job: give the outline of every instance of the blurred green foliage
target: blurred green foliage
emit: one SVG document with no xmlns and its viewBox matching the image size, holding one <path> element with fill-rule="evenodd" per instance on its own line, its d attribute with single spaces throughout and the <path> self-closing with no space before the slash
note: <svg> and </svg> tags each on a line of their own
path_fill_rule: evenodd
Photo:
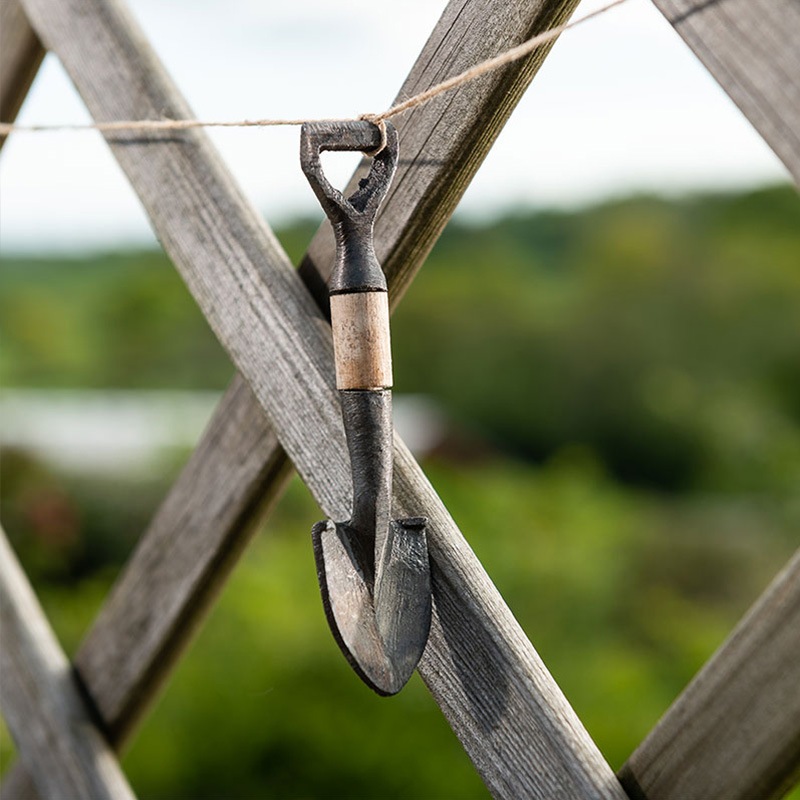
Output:
<svg viewBox="0 0 800 800">
<path fill-rule="evenodd" d="M 3 385 L 56 388 L 81 386 L 98 388 L 219 387 L 225 385 L 233 373 L 230 363 L 168 260 L 162 252 L 146 251 L 68 258 L 4 258 L 0 278 L 0 381 Z"/>
<path fill-rule="evenodd" d="M 800 200 L 792 188 L 776 188 L 745 194 L 621 200 L 575 212 L 522 213 L 480 225 L 451 224 L 395 317 L 393 336 L 397 389 L 434 396 L 454 425 L 444 443 L 425 461 L 425 471 L 611 765 L 621 764 L 796 547 L 800 516 Z M 357 682 L 327 631 L 318 596 L 308 533 L 320 513 L 297 480 L 263 531 L 259 533 L 125 759 L 125 769 L 142 800 L 201 800 L 205 798 L 485 798 L 487 792 L 418 677 L 394 700 L 380 700 Z M 4 386 L 128 388 L 224 388 L 233 370 L 165 256 L 148 251 L 72 259 L 6 258 L 0 276 L 0 380 Z M 65 646 L 73 653 L 111 583 L 176 472 L 174 459 L 148 480 L 62 474 L 23 451 L 5 449 L 0 460 L 3 521 Z M 279 234 L 296 260 L 315 228 L 306 221 Z M 0 770 L 10 759 L 9 735 L 0 729 Z"/>
<path fill-rule="evenodd" d="M 398 312 L 395 327 L 396 384 L 405 390 L 430 393 L 461 421 L 526 459 L 544 460 L 569 441 L 588 445 L 622 481 L 667 489 L 755 490 L 768 486 L 793 496 L 800 481 L 800 324 L 800 197 L 790 188 L 730 197 L 699 197 L 677 203 L 646 197 L 607 204 L 578 214 L 552 213 L 507 218 L 482 228 L 455 227 L 443 238 Z"/>
<path fill-rule="evenodd" d="M 700 196 L 678 201 L 637 197 L 579 211 L 513 215 L 479 227 L 453 223 L 445 232 L 395 317 L 393 347 L 398 390 L 425 393 L 437 399 L 454 419 L 516 455 L 540 462 L 571 441 L 589 446 L 622 481 L 669 490 L 706 489 L 740 492 L 767 487 L 792 495 L 800 480 L 800 370 L 796 369 L 800 350 L 800 199 L 793 189 L 784 187 L 737 195 Z M 233 373 L 228 360 L 163 253 L 141 252 L 69 260 L 6 258 L 0 277 L 0 384 L 25 386 L 223 388 Z M 306 221 L 280 233 L 292 255 L 299 256 L 315 227 Z"/>
</svg>

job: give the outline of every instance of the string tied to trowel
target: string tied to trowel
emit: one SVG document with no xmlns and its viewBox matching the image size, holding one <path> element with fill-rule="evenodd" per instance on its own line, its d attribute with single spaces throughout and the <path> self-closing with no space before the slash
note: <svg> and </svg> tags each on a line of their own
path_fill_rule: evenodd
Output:
<svg viewBox="0 0 800 800">
<path fill-rule="evenodd" d="M 331 630 L 344 655 L 359 676 L 380 695 L 398 693 L 412 675 L 426 646 L 431 622 L 431 582 L 425 517 L 391 519 L 393 448 L 391 401 L 392 376 L 387 282 L 374 250 L 373 231 L 375 217 L 397 167 L 398 137 L 395 128 L 385 120 L 378 126 L 369 120 L 309 122 L 301 127 L 301 166 L 332 225 L 337 243 L 336 263 L 329 284 L 336 379 L 352 473 L 352 515 L 346 522 L 322 521 L 312 528 L 312 539 L 323 604 Z M 360 151 L 372 156 L 371 168 L 354 193 L 347 198 L 325 178 L 319 155 L 323 151 Z"/>
</svg>

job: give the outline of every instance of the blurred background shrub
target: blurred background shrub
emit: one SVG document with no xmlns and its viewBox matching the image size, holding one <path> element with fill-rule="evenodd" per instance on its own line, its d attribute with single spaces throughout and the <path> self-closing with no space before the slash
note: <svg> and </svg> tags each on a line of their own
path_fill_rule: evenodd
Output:
<svg viewBox="0 0 800 800">
<path fill-rule="evenodd" d="M 797 546 L 800 513 L 800 200 L 793 188 L 779 187 L 745 193 L 674 198 L 634 197 L 576 211 L 517 212 L 482 224 L 451 223 L 394 318 L 395 389 L 420 396 L 435 410 L 439 429 L 420 455 L 432 482 L 602 751 L 618 768 Z M 125 759 L 125 769 L 141 798 L 477 798 L 488 794 L 418 678 L 394 700 L 379 700 L 355 679 L 326 629 L 316 584 L 308 530 L 321 514 L 297 480 L 250 549 Z M 127 399 L 154 390 L 180 390 L 174 401 L 225 388 L 233 369 L 166 258 L 158 252 L 120 252 L 76 258 L 6 256 L 0 276 L 0 376 L 5 396 L 48 398 L 56 390 L 126 392 Z M 14 436 L 14 415 L 8 415 L 0 464 L 3 522 L 66 648 L 74 653 L 111 583 L 188 454 L 184 444 L 160 450 L 146 467 L 77 468 Z M 317 225 L 303 220 L 278 233 L 296 260 Z M 2 769 L 14 759 L 11 741 L 1 732 Z"/>
</svg>

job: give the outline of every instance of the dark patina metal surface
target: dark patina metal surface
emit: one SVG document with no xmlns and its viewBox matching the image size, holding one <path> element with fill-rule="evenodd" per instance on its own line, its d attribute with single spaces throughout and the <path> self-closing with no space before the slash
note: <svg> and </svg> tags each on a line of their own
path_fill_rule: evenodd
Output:
<svg viewBox="0 0 800 800">
<path fill-rule="evenodd" d="M 390 388 L 339 391 L 353 479 L 353 505 L 351 518 L 345 522 L 322 521 L 313 527 L 312 539 L 325 612 L 336 641 L 359 676 L 379 694 L 389 695 L 401 690 L 413 672 L 426 646 L 431 618 L 431 588 L 425 517 L 392 520 L 392 424 Z M 373 221 L 396 168 L 398 150 L 397 131 L 387 122 L 385 147 L 374 156 L 369 174 L 351 197 L 346 198 L 325 179 L 319 157 L 321 150 L 375 151 L 383 139 L 375 124 L 360 122 L 305 123 L 301 135 L 301 165 L 334 228 L 337 244 L 337 262 L 329 286 L 330 295 L 386 290 L 386 281 L 373 247 Z"/>
</svg>

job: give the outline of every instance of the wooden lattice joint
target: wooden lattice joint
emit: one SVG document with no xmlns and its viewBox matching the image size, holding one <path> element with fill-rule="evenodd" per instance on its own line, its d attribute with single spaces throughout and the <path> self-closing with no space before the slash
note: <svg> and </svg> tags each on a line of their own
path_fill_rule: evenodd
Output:
<svg viewBox="0 0 800 800">
<path fill-rule="evenodd" d="M 327 513 L 346 512 L 347 470 L 342 458 L 315 457 L 295 429 L 298 407 L 334 450 L 343 444 L 334 405 L 330 346 L 319 327 L 320 315 L 268 229 L 243 199 L 201 132 L 191 132 L 153 146 L 109 135 L 113 150 L 144 202 L 162 241 L 242 373 L 228 390 L 193 456 L 157 514 L 76 658 L 76 667 L 95 700 L 115 747 L 123 744 L 225 578 L 260 517 L 279 495 L 291 470 L 284 447 Z M 395 507 L 401 512 L 422 507 L 430 515 L 437 615 L 420 672 L 496 797 L 624 797 L 623 792 L 407 450 L 398 441 Z M 388 275 L 393 305 L 402 296 L 492 142 L 546 54 L 546 47 L 527 60 L 399 121 L 406 162 L 376 226 L 377 251 Z M 58 54 L 96 119 L 190 114 L 125 11 L 113 0 L 22 0 L 39 38 Z M 775 87 L 774 67 L 798 57 L 786 49 L 800 35 L 800 13 L 790 0 L 743 2 L 655 0 L 723 84 L 797 176 L 796 125 L 760 124 L 756 116 L 781 120 L 799 108 L 771 108 L 798 85 Z M 687 743 L 672 721 L 690 712 L 697 727 L 742 701 L 769 709 L 782 679 L 797 670 L 796 600 L 774 612 L 774 597 L 796 596 L 797 559 L 737 630 L 665 720 L 634 755 L 623 773 L 626 783 L 652 797 L 677 797 L 675 783 L 656 787 L 649 768 L 664 736 Z M 565 20 L 577 0 L 510 1 L 501 6 L 488 0 L 452 0 L 400 93 L 407 97 L 482 58 Z M 761 19 L 752 35 L 772 42 L 771 48 L 744 47 L 757 90 L 742 102 L 730 62 L 741 50 L 726 43 L 726 22 L 734 10 Z M 771 742 L 766 770 L 742 756 L 729 765 L 730 776 L 743 769 L 764 797 L 774 796 L 797 767 L 797 755 Z M 770 669 L 756 698 L 743 692 L 721 692 L 699 708 L 693 702 L 704 686 L 730 687 L 724 676 L 752 655 L 767 659 Z M 324 307 L 323 285 L 334 259 L 332 237 L 323 231 L 314 239 L 299 273 Z M 784 737 L 797 742 L 800 715 L 788 703 L 776 709 Z M 8 799 L 32 794 L 23 772 L 17 768 L 3 786 Z M 271 273 L 270 290 L 258 300 L 239 297 L 238 286 L 263 284 L 262 268 Z M 166 543 L 185 567 L 182 583 L 169 580 L 177 571 L 160 563 Z M 696 769 L 696 796 L 710 797 L 716 771 Z M 290 364 L 262 351 L 271 340 L 295 356 Z M 43 53 L 38 46 L 28 50 L 26 76 L 32 75 Z M 762 643 L 765 613 L 781 633 Z M 220 285 L 204 278 L 231 263 Z M 150 614 L 154 601 L 173 610 L 170 615 Z M 747 26 L 736 27 L 735 41 L 747 41 Z M 480 664 L 469 657 L 473 650 L 487 654 Z M 303 387 L 295 384 L 297 373 L 308 378 Z M 25 93 L 19 77 L 15 97 Z"/>
</svg>

